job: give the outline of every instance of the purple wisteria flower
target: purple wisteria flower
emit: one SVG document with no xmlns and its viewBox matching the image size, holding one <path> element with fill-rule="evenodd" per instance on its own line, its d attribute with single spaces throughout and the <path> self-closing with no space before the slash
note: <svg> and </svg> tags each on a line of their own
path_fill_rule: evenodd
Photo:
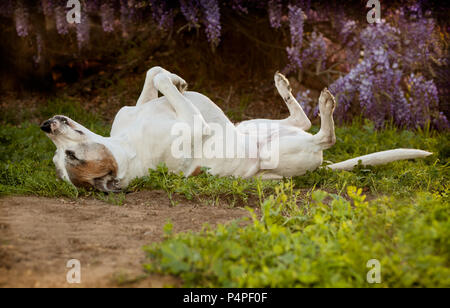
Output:
<svg viewBox="0 0 450 308">
<path fill-rule="evenodd" d="M 349 37 L 357 31 L 357 26 L 356 21 L 347 19 L 342 21 L 342 26 L 339 31 L 340 39 L 345 42 L 346 42 Z"/>
<path fill-rule="evenodd" d="M 135 6 L 134 0 L 120 0 L 120 23 L 122 30 L 122 37 L 127 38 L 130 36 L 130 32 L 132 32 L 131 26 L 134 22 L 138 18 Z"/>
<path fill-rule="evenodd" d="M 153 18 L 156 22 L 159 29 L 165 31 L 170 30 L 173 26 L 174 13 L 172 8 L 169 7 L 169 2 L 153 0 L 149 1 L 152 10 L 152 14 Z"/>
<path fill-rule="evenodd" d="M 53 12 L 55 5 L 54 0 L 41 0 L 42 10 L 45 16 L 50 16 L 54 13 Z"/>
<path fill-rule="evenodd" d="M 90 21 L 88 15 L 87 10 L 82 7 L 80 19 L 80 23 L 76 24 L 76 33 L 77 39 L 78 49 L 81 50 L 86 47 L 90 37 Z"/>
<path fill-rule="evenodd" d="M 297 93 L 296 98 L 298 102 L 301 106 L 307 116 L 312 116 L 313 114 L 313 109 L 312 105 L 313 101 L 310 97 L 310 90 L 305 90 L 307 91 L 301 91 Z"/>
<path fill-rule="evenodd" d="M 408 86 L 409 94 L 409 100 L 411 123 L 414 123 L 418 127 L 422 127 L 432 120 L 432 115 L 429 110 L 437 110 L 439 100 L 437 88 L 433 80 L 426 80 L 422 75 L 412 74 L 407 78 L 406 82 Z M 446 122 L 446 118 L 443 114 L 439 114 L 436 118 L 441 118 L 442 122 Z"/>
<path fill-rule="evenodd" d="M 18 1 L 14 12 L 14 17 L 16 29 L 18 36 L 22 37 L 26 37 L 29 33 L 30 29 L 29 20 L 29 14 L 28 9 L 27 9 L 22 1 Z"/>
<path fill-rule="evenodd" d="M 55 23 L 58 34 L 63 35 L 68 34 L 69 30 L 69 26 L 66 17 L 66 11 L 65 6 L 61 5 L 56 5 L 54 9 L 55 19 Z"/>
<path fill-rule="evenodd" d="M 436 45 L 438 41 L 435 37 L 435 24 L 433 19 L 423 16 L 420 9 L 416 6 L 410 6 L 403 9 L 399 10 L 398 27 L 400 33 L 402 33 L 402 38 L 401 42 L 404 47 L 403 60 L 406 65 L 416 68 L 426 65 L 431 56 L 438 58 L 440 56 L 436 54 L 435 50 L 440 48 Z"/>
<path fill-rule="evenodd" d="M 43 41 L 42 34 L 39 32 L 37 32 L 36 35 L 36 55 L 33 56 L 33 59 L 36 64 L 40 63 L 42 59 L 43 45 Z"/>
<path fill-rule="evenodd" d="M 361 50 L 360 48 L 360 44 L 358 40 L 358 33 L 357 29 L 358 27 L 356 21 L 348 19 L 344 19 L 342 23 L 339 32 L 339 36 L 343 43 L 345 47 L 345 53 L 346 57 L 347 67 L 352 66 L 357 64 L 360 57 Z"/>
<path fill-rule="evenodd" d="M 305 48 L 302 54 L 302 65 L 305 66 L 312 64 L 316 64 L 316 68 L 322 69 L 321 70 L 325 68 L 325 64 L 327 48 L 326 43 L 322 34 L 314 31 L 311 35 L 309 44 L 307 48 Z"/>
<path fill-rule="evenodd" d="M 214 46 L 218 45 L 220 41 L 221 30 L 220 19 L 220 13 L 219 4 L 217 0 L 199 0 L 201 6 L 203 10 L 204 14 L 203 22 L 205 26 L 205 30 L 207 37 L 208 41 Z"/>
<path fill-rule="evenodd" d="M 105 33 L 106 32 L 113 32 L 114 30 L 114 8 L 111 2 L 109 1 L 108 1 L 100 5 L 100 12 L 102 27 Z"/>
<path fill-rule="evenodd" d="M 130 27 L 135 22 L 153 20 L 158 28 L 164 31 L 172 31 L 177 14 L 183 15 L 189 29 L 204 27 L 207 40 L 213 47 L 217 47 L 221 38 L 221 10 L 225 9 L 227 14 L 238 14 L 240 18 L 247 18 L 244 14 L 259 16 L 264 10 L 272 28 L 278 29 L 288 25 L 283 31 L 277 31 L 277 35 L 282 35 L 288 30 L 290 42 L 286 49 L 288 63 L 282 73 L 315 74 L 314 78 L 328 83 L 334 76 L 341 76 L 328 86 L 338 101 L 335 114 L 338 121 L 351 120 L 359 109 L 363 116 L 372 120 L 377 127 L 382 127 L 386 121 L 393 120 L 395 124 L 412 128 L 426 126 L 429 122 L 433 127 L 448 128 L 449 123 L 443 111 L 448 97 L 448 68 L 445 39 L 449 29 L 438 25 L 432 14 L 422 8 L 423 0 L 411 1 L 400 7 L 387 5 L 383 12 L 384 21 L 370 25 L 353 17 L 347 5 L 323 5 L 316 1 L 312 7 L 310 0 L 269 0 L 265 1 L 253 0 L 180 0 L 175 2 L 151 0 L 146 1 L 130 0 L 82 0 L 81 24 L 75 25 L 78 48 L 82 50 L 88 47 L 91 22 L 99 21 L 104 32 L 122 31 L 122 37 L 127 38 L 143 27 Z M 53 0 L 39 0 L 34 2 L 3 0 L 0 4 L 0 16 L 13 19 L 17 34 L 21 37 L 32 35 L 36 40 L 36 52 L 35 61 L 40 61 L 46 35 L 41 29 L 34 29 L 29 18 L 39 14 L 45 16 L 45 21 L 54 20 L 58 34 L 69 36 L 71 26 L 67 23 L 65 2 Z M 309 110 L 307 102 L 308 92 L 298 95 L 299 102 Z"/>
<path fill-rule="evenodd" d="M 199 25 L 199 7 L 198 0 L 180 0 L 180 10 L 183 15 L 188 22 L 191 27 L 198 27 Z"/>
<path fill-rule="evenodd" d="M 129 33 L 129 28 L 130 18 L 129 20 L 130 13 L 130 9 L 128 5 L 128 1 L 126 0 L 121 0 L 120 3 L 120 22 L 122 29 L 122 36 L 124 37 L 128 37 Z"/>
<path fill-rule="evenodd" d="M 364 115 L 373 121 L 377 127 L 382 127 L 385 121 L 392 118 L 397 125 L 414 128 L 423 126 L 430 122 L 433 115 L 432 110 L 438 110 L 438 95 L 436 87 L 432 80 L 426 81 L 423 77 L 412 74 L 407 78 L 408 87 L 405 92 L 404 80 L 403 76 L 414 67 L 418 67 L 419 62 L 430 56 L 425 53 L 415 52 L 411 53 L 416 47 L 405 45 L 405 32 L 408 39 L 412 39 L 411 34 L 417 31 L 418 23 L 410 23 L 410 30 L 402 30 L 383 21 L 378 24 L 368 26 L 361 33 L 359 38 L 364 51 L 364 59 L 350 71 L 347 75 L 337 80 L 329 87 L 338 98 L 339 105 L 336 111 L 341 118 L 346 119 L 345 114 L 353 101 L 357 99 Z M 417 42 L 413 43 L 422 51 L 426 50 L 423 46 L 430 44 L 424 43 L 426 39 L 417 34 Z M 423 21 L 422 25 L 418 27 L 423 29 Z"/>
<path fill-rule="evenodd" d="M 440 130 L 449 130 L 450 128 L 450 123 L 447 118 L 444 114 L 443 112 L 439 112 L 439 114 L 433 119 L 432 123 L 434 127 Z"/>
<path fill-rule="evenodd" d="M 282 13 L 283 8 L 281 0 L 269 0 L 268 3 L 268 9 L 267 7 L 269 17 L 270 25 L 274 28 L 280 28 L 281 26 Z"/>
<path fill-rule="evenodd" d="M 294 46 L 299 46 L 301 47 L 303 40 L 303 29 L 304 25 L 305 15 L 300 7 L 291 5 L 288 6 L 289 15 L 288 13 L 289 21 L 289 26 L 291 37 L 291 44 Z"/>
<path fill-rule="evenodd" d="M 286 48 L 287 53 L 289 61 L 288 65 L 283 71 L 284 73 L 288 73 L 298 69 L 302 68 L 301 50 L 303 42 L 303 31 L 305 15 L 300 7 L 291 5 L 289 5 L 288 8 L 289 26 L 291 38 L 291 46 Z"/>
<path fill-rule="evenodd" d="M 238 12 L 239 13 L 249 14 L 248 13 L 248 9 L 246 5 L 243 0 L 232 0 L 231 2 L 231 6 L 233 10 Z"/>
</svg>

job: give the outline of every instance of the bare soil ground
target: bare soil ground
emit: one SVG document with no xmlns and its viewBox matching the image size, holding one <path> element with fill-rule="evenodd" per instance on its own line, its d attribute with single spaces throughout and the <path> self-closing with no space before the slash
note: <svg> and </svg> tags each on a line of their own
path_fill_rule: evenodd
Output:
<svg viewBox="0 0 450 308">
<path fill-rule="evenodd" d="M 0 287 L 118 287 L 122 286 L 149 287 L 178 286 L 181 282 L 172 277 L 154 276 L 146 276 L 141 265 L 146 261 L 142 246 L 164 239 L 163 227 L 169 219 L 174 224 L 174 232 L 201 230 L 204 223 L 208 223 L 213 226 L 219 223 L 225 223 L 234 219 L 247 216 L 247 212 L 241 208 L 229 208 L 225 206 L 214 206 L 202 205 L 176 196 L 177 206 L 172 206 L 165 192 L 159 191 L 142 191 L 128 194 L 122 206 L 113 205 L 94 199 L 82 199 L 76 200 L 20 196 L 4 197 L 0 199 Z M 67 273 L 70 269 L 65 267 L 69 259 L 78 259 L 81 264 L 81 284 L 69 284 L 66 280 Z"/>
</svg>

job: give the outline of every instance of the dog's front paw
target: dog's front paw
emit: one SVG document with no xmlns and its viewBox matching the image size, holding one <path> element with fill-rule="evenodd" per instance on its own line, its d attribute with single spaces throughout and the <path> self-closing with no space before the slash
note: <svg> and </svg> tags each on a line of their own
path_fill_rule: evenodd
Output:
<svg viewBox="0 0 450 308">
<path fill-rule="evenodd" d="M 175 74 L 171 74 L 171 78 L 172 82 L 177 88 L 181 93 L 187 90 L 188 85 L 186 81 L 177 75 Z"/>
<path fill-rule="evenodd" d="M 188 86 L 187 82 L 184 80 L 180 78 L 180 80 L 176 83 L 175 84 L 178 89 L 181 93 L 187 90 Z"/>
<path fill-rule="evenodd" d="M 324 88 L 321 93 L 319 99 L 319 110 L 321 115 L 328 115 L 332 114 L 335 108 L 336 104 L 334 96 L 331 93 L 327 88 Z"/>
</svg>

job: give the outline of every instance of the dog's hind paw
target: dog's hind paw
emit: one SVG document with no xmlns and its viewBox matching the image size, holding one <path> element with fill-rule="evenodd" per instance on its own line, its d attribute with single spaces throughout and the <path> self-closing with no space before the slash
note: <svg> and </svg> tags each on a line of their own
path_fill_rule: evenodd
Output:
<svg viewBox="0 0 450 308">
<path fill-rule="evenodd" d="M 324 88 L 321 93 L 319 99 L 319 110 L 321 115 L 323 115 L 332 114 L 335 108 L 336 104 L 334 96 L 331 93 L 327 88 Z"/>
</svg>

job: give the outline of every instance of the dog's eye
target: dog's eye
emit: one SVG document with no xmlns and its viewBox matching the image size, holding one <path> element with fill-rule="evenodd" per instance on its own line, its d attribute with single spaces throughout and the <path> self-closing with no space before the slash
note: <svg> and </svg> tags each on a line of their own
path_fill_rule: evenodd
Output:
<svg viewBox="0 0 450 308">
<path fill-rule="evenodd" d="M 65 153 L 68 158 L 74 160 L 78 160 L 78 159 L 75 155 L 74 151 L 68 150 L 66 150 Z"/>
<path fill-rule="evenodd" d="M 68 123 L 67 119 L 63 118 L 62 117 L 61 122 L 64 124 L 68 124 Z"/>
</svg>

